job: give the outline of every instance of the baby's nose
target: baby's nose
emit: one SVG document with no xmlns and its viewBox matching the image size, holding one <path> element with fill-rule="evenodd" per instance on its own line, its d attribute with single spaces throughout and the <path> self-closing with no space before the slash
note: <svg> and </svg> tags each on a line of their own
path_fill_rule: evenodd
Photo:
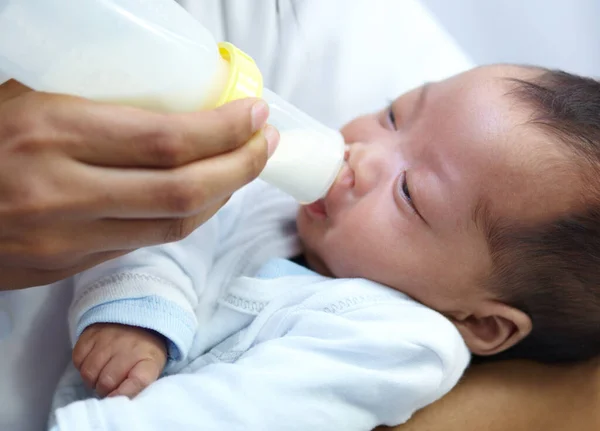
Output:
<svg viewBox="0 0 600 431">
<path fill-rule="evenodd" d="M 345 146 L 344 161 L 347 162 L 348 162 L 350 155 L 350 150 L 351 146 L 347 144 Z"/>
<path fill-rule="evenodd" d="M 350 146 L 347 152 L 347 161 L 350 167 L 354 171 L 355 177 L 355 188 L 357 193 L 362 194 L 367 193 L 376 186 L 381 178 L 387 175 L 388 172 L 395 156 L 385 149 L 387 146 L 375 143 L 366 144 L 362 143 L 357 143 Z"/>
</svg>

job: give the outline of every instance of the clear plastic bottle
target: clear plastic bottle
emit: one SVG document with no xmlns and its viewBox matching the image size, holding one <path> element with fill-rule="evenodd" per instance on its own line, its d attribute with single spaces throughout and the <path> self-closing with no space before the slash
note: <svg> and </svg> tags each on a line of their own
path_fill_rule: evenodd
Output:
<svg viewBox="0 0 600 431">
<path fill-rule="evenodd" d="M 209 31 L 172 0 L 2 0 L 0 8 L 0 71 L 36 90 L 76 95 L 94 100 L 125 104 L 165 112 L 188 112 L 212 108 L 236 99 L 246 97 L 264 97 L 272 110 L 268 121 L 280 130 L 282 138 L 276 151 L 261 174 L 262 178 L 291 195 L 301 203 L 311 203 L 326 195 L 343 163 L 344 141 L 339 133 L 323 125 L 263 87 L 262 76 L 252 59 L 230 43 L 217 43 Z"/>
</svg>

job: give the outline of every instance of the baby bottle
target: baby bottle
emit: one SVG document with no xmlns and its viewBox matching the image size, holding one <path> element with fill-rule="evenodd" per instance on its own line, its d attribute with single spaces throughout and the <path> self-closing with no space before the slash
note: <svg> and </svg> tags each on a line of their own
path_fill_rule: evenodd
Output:
<svg viewBox="0 0 600 431">
<path fill-rule="evenodd" d="M 163 112 L 188 112 L 213 108 L 235 99 L 247 97 L 262 97 L 270 106 L 269 122 L 281 131 L 281 142 L 260 176 L 266 181 L 286 192 L 302 203 L 312 203 L 327 193 L 343 163 L 344 141 L 339 133 L 323 125 L 263 87 L 262 75 L 250 57 L 230 43 L 216 43 L 211 33 L 173 0 L 5 0 L 0 3 L 0 73 L 8 75 L 35 90 L 75 95 L 99 101 L 125 104 Z"/>
</svg>

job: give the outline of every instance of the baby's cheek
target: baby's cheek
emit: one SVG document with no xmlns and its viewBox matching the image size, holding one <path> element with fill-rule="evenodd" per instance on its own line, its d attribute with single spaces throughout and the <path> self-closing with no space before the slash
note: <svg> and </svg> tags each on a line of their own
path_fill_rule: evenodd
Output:
<svg viewBox="0 0 600 431">
<path fill-rule="evenodd" d="M 343 232 L 339 232 L 339 234 L 324 239 L 321 249 L 321 257 L 326 263 L 331 272 L 338 278 L 363 277 L 365 276 L 364 266 L 370 264 L 369 259 L 371 252 L 369 248 L 370 244 L 360 233 L 354 234 Z"/>
</svg>

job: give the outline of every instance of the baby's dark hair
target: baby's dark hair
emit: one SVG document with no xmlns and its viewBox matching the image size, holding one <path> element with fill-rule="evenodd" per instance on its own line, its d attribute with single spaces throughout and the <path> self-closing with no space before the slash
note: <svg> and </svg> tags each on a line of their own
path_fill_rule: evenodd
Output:
<svg viewBox="0 0 600 431">
<path fill-rule="evenodd" d="M 572 192 L 584 195 L 579 209 L 558 219 L 535 226 L 517 226 L 513 223 L 498 221 L 487 228 L 488 238 L 493 260 L 493 269 L 487 285 L 502 301 L 515 307 L 528 314 L 532 320 L 533 328 L 530 335 L 513 347 L 495 357 L 499 359 L 518 358 L 547 362 L 562 362 L 582 360 L 600 355 L 600 82 L 561 71 L 540 69 L 536 78 L 525 80 L 511 79 L 509 95 L 534 111 L 529 124 L 545 133 L 550 138 L 565 146 L 586 182 L 586 189 Z"/>
</svg>

